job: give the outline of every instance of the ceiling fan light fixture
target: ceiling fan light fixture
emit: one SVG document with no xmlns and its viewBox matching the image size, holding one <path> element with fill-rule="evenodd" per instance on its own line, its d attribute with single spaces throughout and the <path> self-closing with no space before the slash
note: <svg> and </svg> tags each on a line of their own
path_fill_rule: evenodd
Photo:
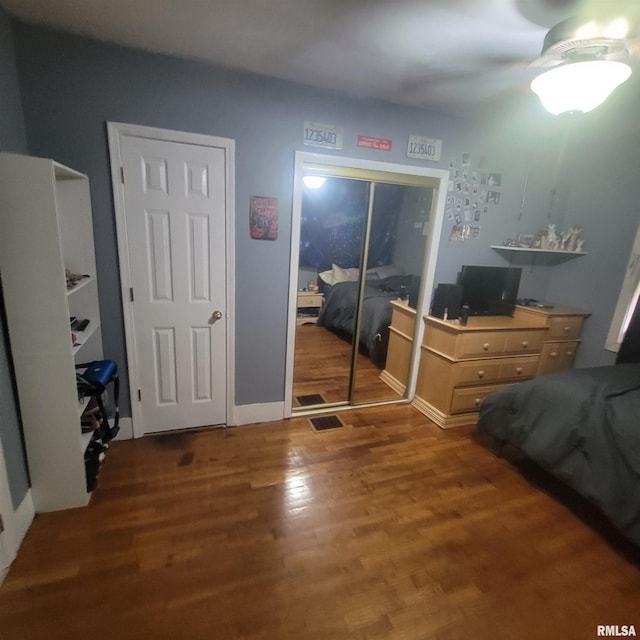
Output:
<svg viewBox="0 0 640 640">
<path fill-rule="evenodd" d="M 628 21 L 624 18 L 617 18 L 607 25 L 606 26 L 603 31 L 603 35 L 605 38 L 618 39 L 623 39 L 627 37 L 630 29 Z"/>
<path fill-rule="evenodd" d="M 631 76 L 631 66 L 619 61 L 609 60 L 587 60 L 567 63 L 553 68 L 536 77 L 531 83 L 531 90 L 537 94 L 542 104 L 546 110 L 555 115 L 570 112 L 588 112 L 600 105 L 616 88 Z"/>
</svg>

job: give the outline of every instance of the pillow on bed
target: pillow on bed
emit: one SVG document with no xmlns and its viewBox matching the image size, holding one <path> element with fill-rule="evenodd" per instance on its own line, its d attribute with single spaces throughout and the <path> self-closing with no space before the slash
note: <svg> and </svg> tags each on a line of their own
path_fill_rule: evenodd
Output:
<svg viewBox="0 0 640 640">
<path fill-rule="evenodd" d="M 331 269 L 318 273 L 318 275 L 319 279 L 330 286 L 334 286 L 332 285 L 335 284 L 333 272 Z"/>
<path fill-rule="evenodd" d="M 352 281 L 357 281 L 359 278 L 359 268 L 343 268 L 333 263 L 332 268 L 334 284 L 339 282 Z"/>
<path fill-rule="evenodd" d="M 366 280 L 378 280 L 380 279 L 378 275 L 375 267 L 367 270 L 365 276 Z"/>
<path fill-rule="evenodd" d="M 404 275 L 405 273 L 404 268 L 392 264 L 392 265 L 381 266 L 375 267 L 375 271 L 379 279 L 383 279 L 387 278 L 391 276 Z"/>
</svg>

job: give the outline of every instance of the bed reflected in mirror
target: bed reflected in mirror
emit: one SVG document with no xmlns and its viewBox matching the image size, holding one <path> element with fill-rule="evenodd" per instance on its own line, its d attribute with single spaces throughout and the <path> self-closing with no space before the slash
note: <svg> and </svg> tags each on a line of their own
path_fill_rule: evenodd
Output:
<svg viewBox="0 0 640 640">
<path fill-rule="evenodd" d="M 292 408 L 297 410 L 344 404 L 360 404 L 400 399 L 404 396 L 410 365 L 417 305 L 427 237 L 430 226 L 433 189 L 429 188 L 326 175 L 312 187 L 304 186 L 302 196 Z"/>
</svg>

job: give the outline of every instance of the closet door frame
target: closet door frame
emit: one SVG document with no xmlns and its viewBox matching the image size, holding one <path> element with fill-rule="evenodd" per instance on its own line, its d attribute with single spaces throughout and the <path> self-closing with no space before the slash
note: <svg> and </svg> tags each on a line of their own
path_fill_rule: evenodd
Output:
<svg viewBox="0 0 640 640">
<path fill-rule="evenodd" d="M 417 374 L 417 365 L 424 328 L 422 317 L 427 314 L 435 278 L 435 271 L 444 217 L 449 171 L 435 168 L 375 161 L 299 151 L 295 155 L 290 261 L 289 294 L 284 412 L 285 419 L 294 415 L 292 410 L 298 279 L 303 184 L 302 179 L 307 166 L 323 166 L 328 170 L 332 167 L 424 177 L 438 183 L 434 190 L 434 200 L 431 213 L 434 218 L 431 232 L 426 245 L 427 258 L 424 262 L 421 283 L 421 288 L 417 308 L 417 319 L 414 336 L 413 349 L 406 394 L 404 398 L 372 404 L 385 404 L 411 401 L 415 393 Z M 332 411 L 351 408 L 350 405 L 330 407 Z M 296 410 L 295 416 L 305 415 L 307 412 Z M 323 410 L 314 409 L 307 413 L 316 413 Z"/>
</svg>

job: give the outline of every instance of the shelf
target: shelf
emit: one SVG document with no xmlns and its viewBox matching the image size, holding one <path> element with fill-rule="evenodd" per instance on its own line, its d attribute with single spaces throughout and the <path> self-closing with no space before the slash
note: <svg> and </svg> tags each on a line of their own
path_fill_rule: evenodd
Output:
<svg viewBox="0 0 640 640">
<path fill-rule="evenodd" d="M 524 252 L 534 254 L 550 254 L 569 257 L 576 257 L 586 255 L 588 253 L 583 252 L 560 250 L 551 250 L 535 248 L 517 247 L 512 247 L 500 245 L 491 245 L 491 249 L 513 252 Z"/>
<path fill-rule="evenodd" d="M 82 332 L 74 332 L 76 335 L 76 341 L 72 347 L 72 352 L 74 356 L 76 355 L 93 334 L 97 331 L 100 326 L 99 320 L 95 318 L 90 318 L 89 324 L 86 330 Z"/>
<path fill-rule="evenodd" d="M 74 362 L 99 360 L 103 357 L 90 189 L 87 176 L 48 159 L 2 152 L 0 156 L 0 183 L 2 187 L 2 214 L 0 218 L 0 272 L 12 276 L 3 279 L 3 293 L 7 327 L 11 340 L 13 367 L 18 394 L 26 455 L 29 470 L 34 511 L 38 513 L 86 506 L 89 500 L 87 474 L 84 452 L 93 434 L 81 434 L 81 416 L 87 401 L 78 399 Z M 71 331 L 70 320 L 72 316 L 90 321 L 84 332 Z M 67 290 L 66 268 L 75 273 L 88 274 Z M 75 334 L 78 346 L 71 345 L 71 333 Z"/>
<path fill-rule="evenodd" d="M 69 296 L 75 293 L 90 283 L 94 281 L 95 278 L 93 276 L 89 276 L 80 281 L 80 282 L 70 289 L 67 288 L 66 295 Z"/>
<path fill-rule="evenodd" d="M 503 257 L 507 258 L 511 264 L 521 265 L 523 266 L 528 265 L 532 268 L 536 264 L 551 266 L 586 255 L 588 254 L 583 252 L 520 247 L 511 247 L 499 245 L 491 245 L 492 249 L 503 254 Z"/>
</svg>

